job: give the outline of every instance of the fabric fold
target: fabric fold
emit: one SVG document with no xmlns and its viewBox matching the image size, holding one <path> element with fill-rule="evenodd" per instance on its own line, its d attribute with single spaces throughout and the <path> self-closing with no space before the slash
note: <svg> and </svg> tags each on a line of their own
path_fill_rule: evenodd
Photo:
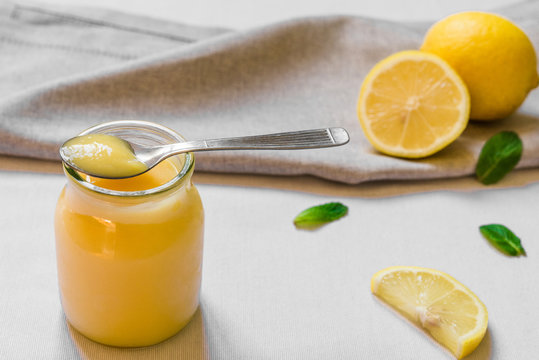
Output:
<svg viewBox="0 0 539 360">
<path fill-rule="evenodd" d="M 523 138 L 525 151 L 519 167 L 539 166 L 539 161 L 534 155 L 539 149 L 539 100 L 537 92 L 533 92 L 518 113 L 502 121 L 486 124 L 472 123 L 457 141 L 436 155 L 422 160 L 397 159 L 377 153 L 366 140 L 357 121 L 356 104 L 360 85 L 365 75 L 376 62 L 396 51 L 418 48 L 428 24 L 399 23 L 351 16 L 330 16 L 295 19 L 244 31 L 202 28 L 96 9 L 46 8 L 42 6 L 9 4 L 0 9 L 0 43 L 4 67 L 0 67 L 0 154 L 58 160 L 57 149 L 64 140 L 97 123 L 122 119 L 137 119 L 157 122 L 177 131 L 189 139 L 198 139 L 259 134 L 334 126 L 346 127 L 352 142 L 339 148 L 291 151 L 246 151 L 210 152 L 197 154 L 197 169 L 202 171 L 283 175 L 307 174 L 331 180 L 353 184 L 371 180 L 443 178 L 472 174 L 481 145 L 491 135 L 502 130 L 514 130 Z M 525 29 L 537 49 L 539 45 L 539 25 L 531 18 L 539 12 L 539 3 L 533 1 L 502 10 Z"/>
</svg>

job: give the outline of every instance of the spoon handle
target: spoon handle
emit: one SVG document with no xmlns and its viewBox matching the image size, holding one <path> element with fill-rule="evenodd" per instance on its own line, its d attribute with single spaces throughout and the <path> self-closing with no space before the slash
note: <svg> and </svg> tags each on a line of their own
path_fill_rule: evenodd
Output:
<svg viewBox="0 0 539 360">
<path fill-rule="evenodd" d="M 341 128 L 326 128 L 320 129 L 297 131 L 271 134 L 251 136 L 191 141 L 169 145 L 167 152 L 174 153 L 180 153 L 188 151 L 203 151 L 232 149 L 296 149 L 319 148 L 337 146 L 345 144 L 349 141 L 349 136 L 345 129 Z"/>
</svg>

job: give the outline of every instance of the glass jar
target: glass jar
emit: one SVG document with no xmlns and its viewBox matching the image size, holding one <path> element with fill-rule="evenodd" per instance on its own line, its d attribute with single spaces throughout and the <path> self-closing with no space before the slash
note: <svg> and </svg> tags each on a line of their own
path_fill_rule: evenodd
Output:
<svg viewBox="0 0 539 360">
<path fill-rule="evenodd" d="M 58 200 L 55 217 L 56 250 L 59 286 L 62 305 L 68 322 L 81 333 L 92 340 L 108 345 L 126 347 L 147 346 L 163 341 L 181 330 L 189 321 L 198 308 L 203 248 L 203 207 L 197 190 L 191 181 L 194 165 L 194 154 L 188 153 L 169 158 L 147 173 L 130 179 L 110 180 L 91 178 L 63 164 L 67 182 Z M 148 145 L 166 144 L 185 140 L 172 130 L 156 124 L 138 121 L 118 121 L 98 125 L 80 134 L 103 133 L 122 136 L 132 142 Z"/>
</svg>

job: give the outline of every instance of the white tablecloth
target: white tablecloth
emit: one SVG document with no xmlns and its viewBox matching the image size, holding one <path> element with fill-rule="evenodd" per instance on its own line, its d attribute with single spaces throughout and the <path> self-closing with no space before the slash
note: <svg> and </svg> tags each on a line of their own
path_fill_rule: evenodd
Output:
<svg viewBox="0 0 539 360">
<path fill-rule="evenodd" d="M 539 244 L 536 240 L 539 184 L 521 188 L 468 192 L 443 191 L 376 199 L 333 197 L 278 190 L 210 185 L 198 185 L 207 212 L 201 309 L 190 325 L 173 339 L 154 347 L 122 350 L 96 344 L 69 329 L 63 316 L 57 290 L 54 249 L 53 216 L 56 198 L 64 183 L 63 176 L 2 172 L 0 176 L 2 205 L 0 249 L 0 359 L 136 359 L 140 358 L 223 359 L 451 359 L 449 355 L 421 332 L 394 314 L 370 294 L 369 279 L 376 271 L 391 265 L 415 265 L 435 268 L 449 273 L 474 290 L 489 309 L 489 328 L 485 339 L 470 359 L 532 359 L 539 352 L 539 315 L 537 311 L 537 284 Z M 292 224 L 293 217 L 303 208 L 328 201 L 341 201 L 350 207 L 348 216 L 315 232 L 299 231 Z M 528 254 L 527 258 L 509 258 L 497 252 L 479 234 L 478 225 L 503 222 L 519 235 Z"/>
</svg>

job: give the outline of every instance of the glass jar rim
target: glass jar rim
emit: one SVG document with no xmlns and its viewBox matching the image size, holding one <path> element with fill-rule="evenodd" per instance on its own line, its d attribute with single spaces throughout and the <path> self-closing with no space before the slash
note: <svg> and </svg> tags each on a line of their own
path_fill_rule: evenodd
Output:
<svg viewBox="0 0 539 360">
<path fill-rule="evenodd" d="M 164 192 L 174 187 L 179 182 L 183 181 L 192 171 L 194 167 L 194 153 L 184 153 L 185 160 L 181 169 L 175 176 L 166 183 L 150 189 L 133 191 L 125 191 L 113 190 L 97 186 L 83 179 L 76 170 L 64 162 L 63 165 L 65 174 L 72 179 L 78 184 L 91 191 L 106 195 L 121 197 L 140 197 Z M 149 121 L 133 120 L 117 120 L 99 124 L 82 131 L 79 136 L 97 133 L 103 133 L 110 134 L 111 130 L 120 131 L 139 131 L 142 129 L 166 136 L 172 141 L 185 142 L 185 138 L 170 128 Z"/>
</svg>

